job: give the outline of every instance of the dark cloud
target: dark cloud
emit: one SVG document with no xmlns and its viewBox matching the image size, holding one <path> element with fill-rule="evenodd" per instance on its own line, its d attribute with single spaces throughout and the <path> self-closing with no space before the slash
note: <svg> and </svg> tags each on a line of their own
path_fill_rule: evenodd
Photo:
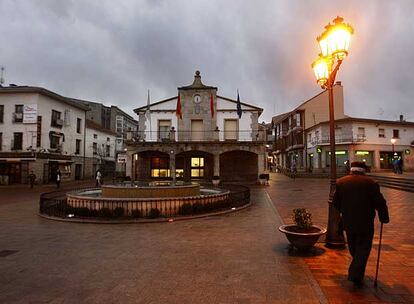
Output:
<svg viewBox="0 0 414 304">
<path fill-rule="evenodd" d="M 350 55 L 345 61 L 337 78 L 344 83 L 346 111 L 349 115 L 390 119 L 396 119 L 400 113 L 414 121 L 412 73 L 414 63 L 414 32 L 411 27 L 414 16 L 414 1 L 304 1 L 232 1 L 228 0 L 206 1 L 65 1 L 46 0 L 24 1 L 1 0 L 0 5 L 2 16 L 0 23 L 0 65 L 6 66 L 6 82 L 43 86 L 64 95 L 115 104 L 129 111 L 146 103 L 146 89 L 151 89 L 152 100 L 157 100 L 176 94 L 176 87 L 189 84 L 196 69 L 201 70 L 204 83 L 219 87 L 220 94 L 233 98 L 239 88 L 242 99 L 264 107 L 265 111 L 261 119 L 269 120 L 272 115 L 289 110 L 320 91 L 315 82 L 310 65 L 319 52 L 315 39 L 327 22 L 337 15 L 343 15 L 355 28 Z"/>
</svg>

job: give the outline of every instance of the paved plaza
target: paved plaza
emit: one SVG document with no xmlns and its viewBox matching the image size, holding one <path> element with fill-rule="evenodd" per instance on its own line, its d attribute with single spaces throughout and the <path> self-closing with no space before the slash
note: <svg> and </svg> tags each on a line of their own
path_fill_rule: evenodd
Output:
<svg viewBox="0 0 414 304">
<path fill-rule="evenodd" d="M 347 250 L 338 251 L 326 249 L 321 242 L 308 256 L 302 256 L 291 250 L 284 236 L 276 228 L 283 222 L 290 222 L 290 213 L 293 208 L 305 206 L 312 211 L 315 224 L 326 225 L 326 203 L 329 182 L 325 179 L 299 179 L 295 181 L 274 173 L 268 187 L 252 187 L 252 206 L 245 210 L 224 216 L 169 223 L 118 225 L 64 223 L 44 219 L 37 216 L 39 192 L 53 190 L 44 186 L 31 190 L 24 187 L 0 188 L 0 303 L 389 303 L 414 303 L 414 241 L 411 230 L 414 213 L 412 206 L 414 194 L 390 189 L 382 189 L 389 203 L 391 223 L 385 226 L 379 289 L 371 288 L 377 250 L 373 249 L 367 271 L 368 279 L 367 286 L 357 291 L 345 280 L 349 257 Z"/>
</svg>

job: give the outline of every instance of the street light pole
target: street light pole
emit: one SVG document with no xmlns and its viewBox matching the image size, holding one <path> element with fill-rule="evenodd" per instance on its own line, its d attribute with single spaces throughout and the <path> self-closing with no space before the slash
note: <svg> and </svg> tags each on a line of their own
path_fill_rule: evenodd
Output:
<svg viewBox="0 0 414 304">
<path fill-rule="evenodd" d="M 353 29 L 350 25 L 343 22 L 343 18 L 339 16 L 333 20 L 333 24 L 329 23 L 325 28 L 325 30 L 317 39 L 321 52 L 317 60 L 314 61 L 312 65 L 318 84 L 324 89 L 328 91 L 329 101 L 329 117 L 330 139 L 330 185 L 328 219 L 326 242 L 326 247 L 341 248 L 345 247 L 345 240 L 343 232 L 339 227 L 340 219 L 339 211 L 332 204 L 336 186 L 336 169 L 335 128 L 334 105 L 334 99 L 333 88 L 335 84 L 336 75 L 343 60 L 348 54 L 348 50 L 351 36 L 353 33 Z"/>
<path fill-rule="evenodd" d="M 329 76 L 327 84 L 327 88 L 329 97 L 329 117 L 330 139 L 330 189 L 328 202 L 329 206 L 328 213 L 328 224 L 326 238 L 325 242 L 327 247 L 338 248 L 344 247 L 345 243 L 345 240 L 343 232 L 339 227 L 340 219 L 340 214 L 338 210 L 332 204 L 336 186 L 337 171 L 336 170 L 336 154 L 335 129 L 334 106 L 334 102 L 333 87 L 335 83 L 336 74 L 343 60 L 338 60 L 337 64 Z"/>
</svg>

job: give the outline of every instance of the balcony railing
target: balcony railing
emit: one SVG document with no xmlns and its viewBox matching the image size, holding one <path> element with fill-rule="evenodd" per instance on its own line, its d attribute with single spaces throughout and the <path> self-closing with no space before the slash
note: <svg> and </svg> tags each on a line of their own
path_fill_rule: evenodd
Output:
<svg viewBox="0 0 414 304">
<path fill-rule="evenodd" d="M 366 140 L 366 136 L 364 135 L 357 135 L 353 136 L 351 135 L 347 136 L 346 135 L 342 136 L 335 136 L 335 143 L 354 143 L 365 142 Z M 328 136 L 326 137 L 318 138 L 314 137 L 311 139 L 310 144 L 313 145 L 317 145 L 330 144 L 330 137 Z"/>
<path fill-rule="evenodd" d="M 267 135 L 265 130 L 255 130 L 221 131 L 217 130 L 209 131 L 177 131 L 173 130 L 166 133 L 163 131 L 160 132 L 156 131 L 135 131 L 127 132 L 127 140 L 131 140 L 135 142 L 172 142 L 176 141 L 181 142 L 208 142 L 213 141 L 236 142 L 265 142 L 267 139 Z"/>
</svg>

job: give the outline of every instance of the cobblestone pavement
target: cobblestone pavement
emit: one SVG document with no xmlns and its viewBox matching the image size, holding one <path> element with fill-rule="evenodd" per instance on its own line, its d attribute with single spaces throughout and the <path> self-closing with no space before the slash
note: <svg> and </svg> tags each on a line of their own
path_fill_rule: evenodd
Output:
<svg viewBox="0 0 414 304">
<path fill-rule="evenodd" d="M 347 269 L 351 259 L 348 250 L 332 250 L 325 248 L 321 242 L 311 255 L 303 257 L 313 275 L 317 280 L 330 303 L 414 303 L 414 238 L 412 229 L 414 218 L 414 193 L 405 192 L 388 188 L 380 188 L 387 200 L 391 222 L 384 226 L 378 289 L 373 288 L 373 281 L 375 273 L 379 233 L 379 225 L 377 221 L 374 243 L 366 273 L 368 277 L 366 286 L 360 290 L 355 290 L 350 282 L 346 281 Z M 329 181 L 325 179 L 298 179 L 294 181 L 280 174 L 272 174 L 270 184 L 266 189 L 284 222 L 290 223 L 292 208 L 305 207 L 311 211 L 315 223 L 326 227 L 327 219 L 327 201 L 329 190 Z"/>
<path fill-rule="evenodd" d="M 282 223 L 263 188 L 252 189 L 253 206 L 243 211 L 223 216 L 181 222 L 134 225 L 107 225 L 66 223 L 47 220 L 37 216 L 38 194 L 51 187 L 37 187 L 33 190 L 24 187 L 0 188 L 0 303 L 328 303 L 302 258 L 288 255 L 285 237 L 276 231 L 276 227 Z"/>
</svg>

